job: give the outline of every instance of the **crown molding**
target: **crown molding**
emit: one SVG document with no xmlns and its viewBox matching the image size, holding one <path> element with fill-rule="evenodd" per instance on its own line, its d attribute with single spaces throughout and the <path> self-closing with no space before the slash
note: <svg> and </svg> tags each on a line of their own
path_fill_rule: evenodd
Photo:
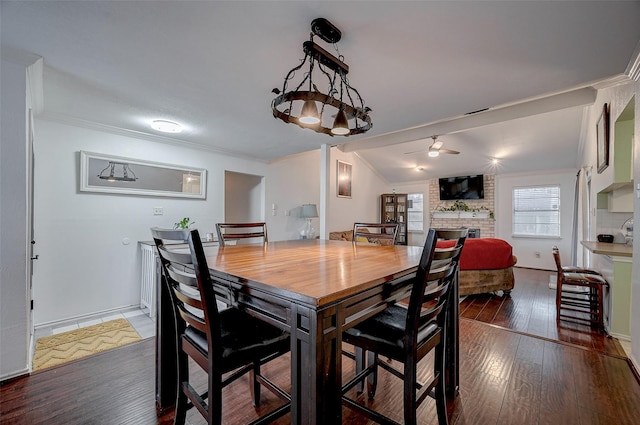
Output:
<svg viewBox="0 0 640 425">
<path fill-rule="evenodd" d="M 640 81 L 640 42 L 639 40 L 632 55 L 629 63 L 625 72 L 625 73 L 631 80 L 636 81 Z"/>
<path fill-rule="evenodd" d="M 597 90 L 601 90 L 614 87 L 625 84 L 630 82 L 631 80 L 627 75 L 623 74 L 618 74 L 618 75 L 593 83 L 592 87 Z"/>
<path fill-rule="evenodd" d="M 107 133 L 175 146 L 183 147 L 196 150 L 206 151 L 230 157 L 264 163 L 268 163 L 268 161 L 231 152 L 210 146 L 190 142 L 179 139 L 132 130 L 86 120 L 60 113 L 48 111 L 44 111 L 38 118 L 43 120 Z"/>
</svg>

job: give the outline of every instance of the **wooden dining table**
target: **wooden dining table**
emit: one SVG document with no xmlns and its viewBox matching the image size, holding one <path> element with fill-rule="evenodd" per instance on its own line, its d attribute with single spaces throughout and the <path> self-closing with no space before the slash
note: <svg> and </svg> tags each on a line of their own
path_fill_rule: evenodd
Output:
<svg viewBox="0 0 640 425">
<path fill-rule="evenodd" d="M 406 298 L 422 252 L 422 247 L 406 246 L 377 246 L 355 245 L 350 242 L 310 239 L 292 241 L 270 242 L 264 245 L 242 245 L 206 248 L 207 261 L 217 294 L 224 302 L 244 309 L 291 334 L 291 424 L 341 424 L 342 331 L 377 313 L 390 303 Z M 176 394 L 174 330 L 167 293 L 162 289 L 158 297 L 156 387 L 156 400 L 159 408 L 168 408 L 174 403 Z M 455 397 L 458 385 L 457 363 L 458 317 L 457 284 L 450 297 L 447 331 L 446 380 L 448 396 Z"/>
</svg>

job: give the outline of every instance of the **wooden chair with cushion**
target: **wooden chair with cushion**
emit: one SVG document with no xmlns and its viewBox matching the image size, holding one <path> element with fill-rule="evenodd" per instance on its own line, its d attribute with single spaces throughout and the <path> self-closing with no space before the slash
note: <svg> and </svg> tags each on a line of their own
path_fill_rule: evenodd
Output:
<svg viewBox="0 0 640 425">
<path fill-rule="evenodd" d="M 345 394 L 366 379 L 369 399 L 374 398 L 376 392 L 378 367 L 382 368 L 404 381 L 404 423 L 410 425 L 417 424 L 416 412 L 418 407 L 433 390 L 439 425 L 448 424 L 446 408 L 445 383 L 445 323 L 450 291 L 455 282 L 458 266 L 458 261 L 466 236 L 466 228 L 444 234 L 448 237 L 458 236 L 459 243 L 452 247 L 436 250 L 437 233 L 435 229 L 429 229 L 416 275 L 412 283 L 408 305 L 397 303 L 391 305 L 376 315 L 359 323 L 343 332 L 343 341 L 356 346 L 356 376 L 343 386 L 343 404 L 379 423 L 394 424 L 398 423 L 349 397 Z M 434 355 L 433 374 L 430 381 L 425 383 L 417 382 L 418 362 L 433 351 Z M 380 355 L 403 364 L 403 371 L 396 369 L 392 363 L 378 360 Z M 367 367 L 361 370 L 359 356 L 363 355 L 367 352 Z"/>
<path fill-rule="evenodd" d="M 609 283 L 597 272 L 586 269 L 567 267 L 562 266 L 558 247 L 554 246 L 552 252 L 557 268 L 556 311 L 556 317 L 557 323 L 561 320 L 590 325 L 604 331 L 603 297 L 604 289 Z M 572 270 L 582 270 L 577 272 Z"/>
<path fill-rule="evenodd" d="M 398 224 L 392 223 L 354 223 L 353 234 L 352 240 L 354 244 L 361 243 L 370 243 L 382 245 L 393 245 L 395 244 L 398 231 Z"/>
<path fill-rule="evenodd" d="M 291 342 L 288 333 L 262 321 L 237 308 L 230 308 L 223 311 L 218 311 L 214 290 L 198 230 L 166 230 L 154 227 L 151 231 L 161 260 L 163 273 L 163 285 L 167 286 L 173 309 L 176 333 L 178 392 L 175 410 L 174 424 L 184 424 L 187 410 L 195 406 L 209 424 L 222 424 L 222 389 L 226 386 L 250 371 L 252 380 L 250 391 L 253 396 L 253 405 L 258 406 L 260 402 L 260 388 L 262 384 L 285 401 L 283 405 L 256 420 L 253 424 L 268 423 L 290 411 L 290 396 L 270 381 L 260 373 L 261 365 L 289 351 Z M 192 387 L 189 371 L 189 357 L 208 374 L 207 389 L 202 395 Z M 188 243 L 188 249 L 183 245 L 177 247 L 174 243 Z"/>
<path fill-rule="evenodd" d="M 246 242 L 252 242 L 261 241 L 264 245 L 268 242 L 266 222 L 254 222 L 252 223 L 217 223 L 216 228 L 219 245 L 224 246 L 230 241 L 237 241 L 251 239 Z"/>
</svg>

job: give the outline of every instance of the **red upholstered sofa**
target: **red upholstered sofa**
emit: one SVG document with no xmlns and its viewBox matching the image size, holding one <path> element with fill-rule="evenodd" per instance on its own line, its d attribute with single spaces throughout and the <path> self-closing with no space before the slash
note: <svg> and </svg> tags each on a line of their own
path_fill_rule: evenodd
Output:
<svg viewBox="0 0 640 425">
<path fill-rule="evenodd" d="M 486 293 L 502 290 L 505 294 L 509 294 L 514 286 L 513 267 L 518 259 L 512 255 L 512 246 L 502 239 L 490 238 L 467 238 L 460 258 L 460 295 L 466 295 Z M 343 231 L 330 233 L 330 240 L 352 241 L 352 230 Z M 438 243 L 442 247 L 448 246 Z"/>
<path fill-rule="evenodd" d="M 502 239 L 490 238 L 468 238 L 463 249 L 460 260 L 460 295 L 466 295 L 486 293 L 501 290 L 506 294 L 510 293 L 514 286 L 514 280 L 513 267 L 518 260 L 512 253 L 512 246 Z M 441 244 L 439 246 L 446 247 Z"/>
</svg>

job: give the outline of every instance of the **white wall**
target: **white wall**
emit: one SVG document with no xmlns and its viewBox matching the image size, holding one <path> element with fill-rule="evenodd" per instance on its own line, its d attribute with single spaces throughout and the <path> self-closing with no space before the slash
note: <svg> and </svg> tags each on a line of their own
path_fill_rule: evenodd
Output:
<svg viewBox="0 0 640 425">
<path fill-rule="evenodd" d="M 215 223 L 223 220 L 224 170 L 264 175 L 268 168 L 266 163 L 225 156 L 219 154 L 172 145 L 44 120 L 37 120 L 35 151 L 36 158 L 35 177 L 35 232 L 37 252 L 41 258 L 35 263 L 33 288 L 35 304 L 34 322 L 39 325 L 137 304 L 140 296 L 140 254 L 137 241 L 150 240 L 149 227 L 171 227 L 183 217 L 188 216 L 203 233 L 213 231 Z M 78 192 L 79 154 L 80 150 L 208 169 L 207 196 L 206 200 Z M 153 207 L 163 207 L 164 215 L 155 217 L 152 213 Z"/>
<path fill-rule="evenodd" d="M 28 371 L 29 326 L 27 263 L 28 259 L 27 238 L 27 148 L 28 103 L 26 73 L 27 63 L 8 58 L 3 51 L 0 70 L 0 98 L 2 103 L 0 119 L 1 123 L 0 164 L 0 359 L 0 379 L 17 375 Z"/>
<path fill-rule="evenodd" d="M 320 214 L 320 150 L 315 150 L 309 152 L 293 155 L 276 160 L 270 163 L 266 181 L 266 218 L 270 241 L 299 239 L 306 222 L 300 215 L 302 204 L 316 204 Z M 315 230 L 319 231 L 318 218 L 313 218 L 312 223 Z M 271 209 L 274 203 L 277 209 Z M 274 210 L 276 215 L 272 215 Z"/>
<path fill-rule="evenodd" d="M 573 223 L 573 213 L 575 189 L 576 170 L 565 170 L 563 171 L 496 175 L 496 195 L 495 199 L 496 205 L 496 237 L 508 241 L 513 247 L 513 254 L 517 256 L 517 266 L 529 268 L 552 270 L 556 268 L 551 252 L 553 245 L 558 246 L 562 258 L 570 259 L 571 253 L 571 243 Z M 514 187 L 538 185 L 560 185 L 561 208 L 561 238 L 525 238 L 512 236 L 512 195 Z M 540 257 L 536 257 L 536 253 L 540 253 Z"/>
</svg>

